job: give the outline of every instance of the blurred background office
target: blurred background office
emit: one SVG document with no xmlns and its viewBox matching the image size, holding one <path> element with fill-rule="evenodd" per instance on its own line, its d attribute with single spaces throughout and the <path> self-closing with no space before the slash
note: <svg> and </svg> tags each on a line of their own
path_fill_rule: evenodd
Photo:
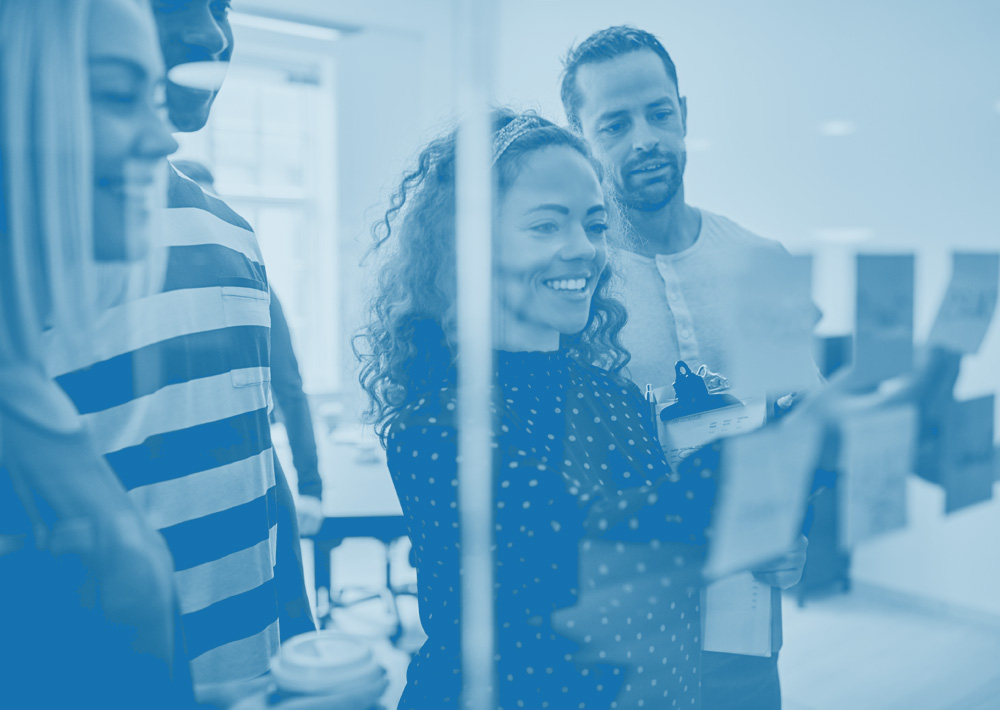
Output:
<svg viewBox="0 0 1000 710">
<path fill-rule="evenodd" d="M 915 338 L 925 339 L 947 284 L 953 251 L 996 251 L 1000 245 L 1000 42 L 1000 5 L 990 0 L 809 3 L 780 0 L 746 3 L 735 0 L 692 1 L 500 0 L 494 3 L 494 99 L 564 120 L 558 93 L 561 58 L 572 44 L 607 25 L 629 23 L 658 35 L 677 63 L 680 91 L 688 100 L 687 202 L 720 213 L 796 252 L 813 254 L 813 297 L 823 312 L 819 336 L 849 335 L 853 328 L 856 253 L 913 253 L 916 257 Z M 446 125 L 457 105 L 456 3 L 446 0 L 236 0 L 232 17 L 237 50 L 210 123 L 199 133 L 179 135 L 178 159 L 197 160 L 212 169 L 219 194 L 256 229 L 272 283 L 281 298 L 316 425 L 325 514 L 330 518 L 371 518 L 377 529 L 326 527 L 316 542 L 315 570 L 316 605 L 325 619 L 397 642 L 395 687 L 401 687 L 406 644 L 420 642 L 406 590 L 413 584 L 404 542 L 382 543 L 396 534 L 379 523 L 400 513 L 377 440 L 360 425 L 361 400 L 350 343 L 365 299 L 366 272 L 359 268 L 379 206 L 419 145 Z M 785 707 L 794 710 L 837 708 L 992 708 L 1000 704 L 1000 554 L 1000 500 L 994 499 L 946 515 L 942 488 L 913 476 L 908 481 L 908 526 L 843 554 L 831 553 L 829 579 L 814 570 L 815 587 L 787 607 L 781 667 Z M 961 400 L 997 392 L 1000 381 L 1000 325 L 994 320 L 978 353 L 965 357 L 954 394 Z M 294 469 L 287 445 L 280 452 L 291 476 Z"/>
</svg>

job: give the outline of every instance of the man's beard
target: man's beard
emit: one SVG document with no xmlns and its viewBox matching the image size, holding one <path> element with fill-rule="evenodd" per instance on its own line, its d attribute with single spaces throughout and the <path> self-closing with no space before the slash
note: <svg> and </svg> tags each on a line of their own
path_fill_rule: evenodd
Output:
<svg viewBox="0 0 1000 710">
<path fill-rule="evenodd" d="M 653 211 L 661 209 L 671 202 L 683 184 L 683 175 L 686 155 L 682 154 L 656 152 L 628 162 L 621 170 L 616 188 L 617 196 L 621 203 L 629 209 L 644 211 Z M 633 175 L 632 171 L 643 165 L 648 165 L 653 163 L 663 163 L 667 165 L 667 170 L 653 182 L 644 184 L 646 177 L 641 173 Z"/>
</svg>

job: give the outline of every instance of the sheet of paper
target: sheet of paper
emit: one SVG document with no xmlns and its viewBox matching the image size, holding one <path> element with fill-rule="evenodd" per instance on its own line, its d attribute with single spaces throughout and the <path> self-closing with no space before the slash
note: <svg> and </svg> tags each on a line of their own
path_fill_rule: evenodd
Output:
<svg viewBox="0 0 1000 710">
<path fill-rule="evenodd" d="M 841 475 L 838 485 L 840 499 L 840 543 L 842 548 L 849 549 L 866 540 L 902 527 L 906 524 L 906 478 L 913 468 L 917 415 L 914 407 L 907 405 L 866 411 L 852 415 L 841 422 Z"/>
<path fill-rule="evenodd" d="M 755 430 L 764 424 L 766 417 L 766 402 L 762 399 L 747 399 L 743 405 L 736 405 L 679 418 L 665 423 L 657 419 L 657 424 L 659 439 L 669 464 L 676 473 L 679 462 L 698 449 L 720 438 L 746 433 Z M 668 403 L 657 407 L 658 412 L 670 404 Z"/>
<path fill-rule="evenodd" d="M 918 416 L 918 434 L 915 451 L 914 473 L 920 477 L 932 483 L 941 485 L 942 481 L 945 421 L 951 406 L 950 398 L 936 407 L 921 407 Z"/>
<path fill-rule="evenodd" d="M 913 365 L 914 273 L 914 257 L 910 255 L 858 255 L 857 260 L 856 330 L 852 380 L 859 384 L 874 384 L 910 371 Z"/>
<path fill-rule="evenodd" d="M 741 392 L 763 392 L 776 397 L 807 388 L 819 380 L 813 352 L 813 331 L 820 314 L 811 297 L 812 261 L 810 256 L 795 256 L 776 252 L 756 255 L 742 263 L 741 268 L 735 275 L 736 286 L 731 325 L 735 342 L 733 352 L 740 354 L 732 363 L 732 377 Z"/>
<path fill-rule="evenodd" d="M 726 441 L 723 451 L 723 469 L 718 497 L 713 513 L 709 551 L 704 573 L 710 577 L 719 577 L 748 569 L 786 553 L 791 547 L 801 527 L 807 499 L 819 453 L 820 427 L 811 421 L 795 419 Z"/>
<path fill-rule="evenodd" d="M 941 304 L 928 339 L 929 344 L 968 354 L 977 352 L 989 327 L 995 311 L 1000 283 L 1000 253 L 954 253 L 952 277 Z"/>
<path fill-rule="evenodd" d="M 942 480 L 946 493 L 946 511 L 950 513 L 992 498 L 994 478 L 994 447 L 993 443 L 994 421 L 994 394 L 970 400 L 953 402 L 944 425 L 942 460 L 943 464 Z"/>
<path fill-rule="evenodd" d="M 751 572 L 743 572 L 711 583 L 702 591 L 702 651 L 708 651 L 767 657 L 771 656 L 771 587 L 756 580 Z"/>
</svg>

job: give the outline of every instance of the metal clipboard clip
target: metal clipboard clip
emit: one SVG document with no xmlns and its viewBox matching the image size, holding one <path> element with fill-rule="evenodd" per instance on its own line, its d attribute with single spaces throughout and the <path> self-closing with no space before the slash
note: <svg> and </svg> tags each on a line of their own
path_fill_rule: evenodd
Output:
<svg viewBox="0 0 1000 710">
<path fill-rule="evenodd" d="M 749 432 L 763 425 L 766 413 L 764 400 L 749 399 L 745 402 L 730 394 L 719 392 L 710 392 L 704 378 L 693 372 L 686 362 L 678 361 L 675 366 L 676 378 L 674 384 L 675 401 L 661 408 L 653 403 L 659 440 L 671 469 L 676 472 L 681 461 L 700 448 L 718 439 Z"/>
<path fill-rule="evenodd" d="M 667 422 L 687 416 L 701 413 L 736 405 L 743 405 L 742 401 L 731 395 L 724 393 L 710 393 L 704 379 L 693 372 L 683 360 L 675 362 L 675 379 L 673 386 L 676 397 L 676 401 L 660 410 L 658 417 L 661 422 Z"/>
</svg>

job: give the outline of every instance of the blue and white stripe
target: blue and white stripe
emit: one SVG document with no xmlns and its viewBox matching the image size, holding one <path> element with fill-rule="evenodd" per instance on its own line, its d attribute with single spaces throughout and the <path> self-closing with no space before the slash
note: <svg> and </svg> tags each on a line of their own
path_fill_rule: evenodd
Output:
<svg viewBox="0 0 1000 710">
<path fill-rule="evenodd" d="M 101 315 L 91 352 L 68 351 L 50 334 L 50 372 L 76 404 L 95 439 L 132 498 L 164 536 L 173 555 L 187 646 L 198 696 L 209 696 L 214 685 L 253 678 L 267 671 L 269 660 L 280 645 L 274 575 L 277 526 L 275 483 L 268 414 L 270 403 L 269 338 L 270 318 L 267 276 L 256 238 L 249 226 L 223 203 L 205 194 L 193 182 L 174 174 L 171 186 L 171 207 L 162 218 L 169 248 L 165 283 L 160 293 L 116 305 Z"/>
</svg>

